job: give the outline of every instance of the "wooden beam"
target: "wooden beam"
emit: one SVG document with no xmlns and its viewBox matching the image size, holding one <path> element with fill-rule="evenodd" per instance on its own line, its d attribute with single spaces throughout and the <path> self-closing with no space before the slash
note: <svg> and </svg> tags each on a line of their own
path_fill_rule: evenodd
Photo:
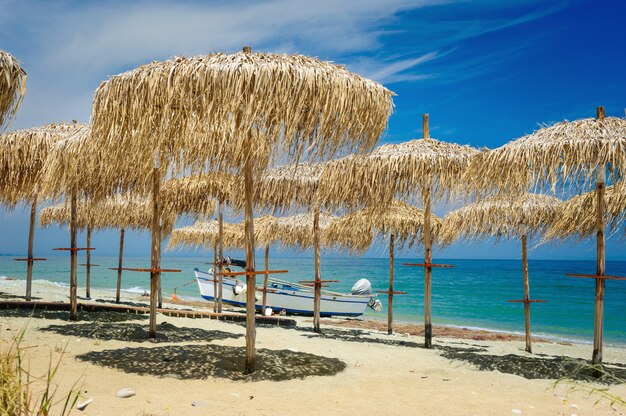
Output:
<svg viewBox="0 0 626 416">
<path fill-rule="evenodd" d="M 86 298 L 91 299 L 90 292 L 90 275 L 91 267 L 90 256 L 91 250 L 88 250 L 91 246 L 91 228 L 89 225 L 87 228 L 86 245 L 88 249 L 86 253 L 86 288 L 85 286 L 86 294 Z"/>
<path fill-rule="evenodd" d="M 319 206 L 314 208 L 313 231 L 314 263 L 315 273 L 314 296 L 314 314 L 313 318 L 314 326 L 314 332 L 321 333 L 320 321 L 321 291 L 321 278 L 320 255 L 319 226 Z"/>
<path fill-rule="evenodd" d="M 77 264 L 77 216 L 77 192 L 74 188 L 71 192 L 70 203 L 70 280 L 70 320 L 77 320 L 78 316 L 77 311 Z"/>
<path fill-rule="evenodd" d="M 596 275 L 601 276 L 605 275 L 605 226 L 604 226 L 605 202 L 606 169 L 604 165 L 597 167 L 596 188 L 595 192 L 596 200 Z M 595 292 L 594 331 L 594 343 L 592 359 L 592 364 L 601 364 L 603 359 L 603 327 L 604 303 L 605 279 L 596 279 Z M 605 116 L 604 107 L 597 107 L 597 118 L 598 122 L 602 122 Z"/>
<path fill-rule="evenodd" d="M 244 373 L 249 374 L 253 373 L 255 369 L 255 340 L 256 336 L 255 321 L 255 290 L 256 284 L 255 269 L 253 207 L 253 175 L 251 163 L 248 159 L 245 163 L 244 169 L 245 215 L 245 240 L 246 262 L 246 279 L 247 287 L 252 289 L 246 291 L 246 357 Z"/>
<path fill-rule="evenodd" d="M 159 165 L 157 160 L 155 160 L 155 166 L 153 170 L 152 206 L 153 204 L 151 236 L 151 258 L 150 279 L 150 301 L 149 324 L 149 338 L 156 338 L 156 314 L 158 295 L 158 271 L 160 268 L 160 208 L 159 202 L 160 182 Z"/>
<path fill-rule="evenodd" d="M 530 316 L 530 304 L 529 283 L 528 268 L 527 245 L 527 236 L 525 233 L 522 237 L 522 266 L 523 274 L 524 296 L 524 304 L 525 326 L 525 350 L 530 353 L 532 353 L 531 339 Z"/>
<path fill-rule="evenodd" d="M 31 204 L 30 219 L 29 227 L 28 248 L 28 258 L 33 260 L 33 254 L 34 234 L 36 218 L 36 200 L 35 198 Z M 33 262 L 28 260 L 27 269 L 26 296 L 25 295 L 26 301 L 30 301 L 32 296 L 32 282 Z"/>
<path fill-rule="evenodd" d="M 120 303 L 121 287 L 122 274 L 123 266 L 123 257 L 124 239 L 124 235 L 125 231 L 122 227 L 120 230 L 120 237 L 119 248 L 117 276 L 116 297 L 116 303 Z"/>
<path fill-rule="evenodd" d="M 388 334 L 391 335 L 393 334 L 393 305 L 394 283 L 394 250 L 395 237 L 393 233 L 390 234 L 389 259 L 389 280 L 388 303 Z"/>
</svg>

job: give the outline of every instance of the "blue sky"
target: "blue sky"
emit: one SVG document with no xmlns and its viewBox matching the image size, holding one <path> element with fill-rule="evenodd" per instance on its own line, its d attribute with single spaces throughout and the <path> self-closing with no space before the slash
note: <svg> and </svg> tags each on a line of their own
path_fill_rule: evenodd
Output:
<svg viewBox="0 0 626 416">
<path fill-rule="evenodd" d="M 381 82 L 397 93 L 395 111 L 382 142 L 400 142 L 421 136 L 421 113 L 431 113 L 431 135 L 438 139 L 494 148 L 536 129 L 539 124 L 595 115 L 595 105 L 604 105 L 608 115 L 624 116 L 626 89 L 626 3 L 619 1 L 538 1 L 344 0 L 294 1 L 136 1 L 58 1 L 0 0 L 0 47 L 18 57 L 29 74 L 27 96 L 11 128 L 22 128 L 60 121 L 89 121 L 92 94 L 100 82 L 110 76 L 153 60 L 162 60 L 177 55 L 193 55 L 216 51 L 235 51 L 249 44 L 256 50 L 307 54 L 344 64 L 351 70 Z M 28 212 L 19 208 L 13 212 L 0 211 L 1 252 L 22 253 L 26 250 Z M 477 258 L 519 258 L 518 242 L 502 242 L 497 245 L 490 242 L 456 244 L 434 257 Z M 592 243 L 545 245 L 531 251 L 531 258 L 593 259 L 595 251 Z M 64 244 L 70 237 L 64 228 L 52 228 L 36 231 L 36 253 L 49 255 L 49 249 Z M 149 235 L 128 232 L 127 253 L 131 255 L 149 255 Z M 116 253 L 117 233 L 103 232 L 94 235 L 94 243 L 101 255 Z M 608 243 L 608 259 L 626 259 L 626 244 L 613 236 Z M 383 245 L 370 249 L 369 256 L 386 256 L 387 250 Z M 447 209 L 440 207 L 436 213 L 443 214 Z"/>
</svg>

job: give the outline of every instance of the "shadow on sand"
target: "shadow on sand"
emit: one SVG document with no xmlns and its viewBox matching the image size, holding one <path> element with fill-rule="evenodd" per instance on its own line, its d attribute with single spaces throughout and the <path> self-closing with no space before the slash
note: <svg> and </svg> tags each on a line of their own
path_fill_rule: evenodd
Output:
<svg viewBox="0 0 626 416">
<path fill-rule="evenodd" d="M 561 356 L 552 356 L 544 354 L 537 354 L 530 356 L 510 354 L 504 355 L 496 355 L 488 354 L 486 349 L 473 347 L 465 348 L 460 348 L 448 346 L 436 346 L 435 348 L 441 351 L 442 356 L 449 359 L 468 363 L 483 371 L 499 371 L 504 373 L 517 375 L 529 379 L 551 379 L 570 378 L 575 380 L 597 382 L 608 384 L 622 383 L 626 378 L 626 366 L 619 364 L 605 364 L 602 369 L 607 375 L 597 378 L 596 372 L 588 361 Z"/>
<path fill-rule="evenodd" d="M 137 320 L 148 320 L 148 315 L 131 314 L 121 312 L 105 311 L 94 312 L 92 311 L 82 311 L 78 310 L 78 321 L 88 322 L 109 323 L 130 321 Z M 57 311 L 37 309 L 0 309 L 0 317 L 15 317 L 45 319 L 69 320 L 69 311 Z"/>
<path fill-rule="evenodd" d="M 62 335 L 96 339 L 103 340 L 113 340 L 139 342 L 144 342 L 149 341 L 148 334 L 148 326 L 136 323 L 104 323 L 96 322 L 89 324 L 73 324 L 51 325 L 40 330 L 46 332 L 54 332 Z M 243 335 L 216 330 L 209 331 L 197 328 L 179 327 L 166 323 L 162 323 L 157 326 L 157 339 L 150 342 L 194 342 L 199 341 L 203 342 L 233 338 L 239 338 Z"/>
<path fill-rule="evenodd" d="M 287 350 L 276 350 L 258 349 L 256 357 L 256 371 L 250 375 L 243 375 L 246 348 L 215 345 L 185 345 L 183 346 L 165 346 L 150 348 L 127 348 L 86 353 L 75 357 L 79 360 L 93 364 L 117 369 L 127 373 L 184 379 L 204 379 L 211 377 L 247 381 L 282 381 L 311 376 L 332 376 L 346 369 L 346 364 L 338 359 Z"/>
<path fill-rule="evenodd" d="M 408 341 L 397 339 L 387 335 L 373 336 L 370 332 L 357 329 L 337 329 L 325 327 L 322 330 L 320 334 L 314 333 L 312 328 L 294 327 L 284 327 L 283 329 L 300 331 L 309 338 L 320 338 L 331 339 L 350 342 L 371 343 L 382 344 L 391 346 L 412 347 L 410 348 L 421 347 L 423 345 L 412 341 Z"/>
</svg>

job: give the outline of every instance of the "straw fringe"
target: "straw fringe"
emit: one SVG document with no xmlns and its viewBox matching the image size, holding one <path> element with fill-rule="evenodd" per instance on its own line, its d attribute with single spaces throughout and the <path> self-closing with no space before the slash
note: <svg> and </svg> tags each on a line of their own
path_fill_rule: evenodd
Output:
<svg viewBox="0 0 626 416">
<path fill-rule="evenodd" d="M 370 204 L 390 204 L 395 197 L 418 203 L 422 203 L 422 192 L 430 187 L 432 199 L 443 198 L 453 189 L 469 163 L 470 159 L 479 154 L 479 150 L 469 146 L 443 142 L 428 138 L 422 138 L 403 143 L 382 145 L 366 156 L 350 156 L 330 162 L 322 175 L 319 194 L 321 203 L 328 207 L 347 206 L 358 207 Z"/>
<path fill-rule="evenodd" d="M 609 178 L 617 179 L 623 175 L 622 169 L 626 164 L 626 120 L 614 117 L 608 117 L 601 121 L 591 118 L 578 120 L 570 122 L 564 121 L 549 127 L 544 127 L 533 133 L 476 157 L 468 169 L 463 182 L 482 192 L 492 192 L 500 190 L 511 191 L 525 191 L 531 189 L 541 189 L 548 185 L 555 191 L 557 184 L 565 182 L 574 189 L 579 189 L 591 180 L 596 167 L 610 165 Z"/>
<path fill-rule="evenodd" d="M 564 239 L 572 237 L 582 240 L 588 237 L 595 236 L 596 228 L 596 199 L 594 190 L 589 192 L 575 196 L 559 205 L 557 209 L 557 217 L 555 221 L 545 234 L 545 240 L 558 239 Z M 626 182 L 619 182 L 607 187 L 605 193 L 605 220 L 607 225 L 615 230 L 621 225 L 626 216 Z"/>
<path fill-rule="evenodd" d="M 354 252 L 361 252 L 367 249 L 372 244 L 372 232 L 374 232 L 387 240 L 392 233 L 398 248 L 405 247 L 410 248 L 421 240 L 425 217 L 424 211 L 395 199 L 389 207 L 369 207 L 342 217 L 333 222 L 326 233 L 328 239 L 335 242 L 340 248 Z M 442 223 L 441 218 L 431 214 L 431 231 L 434 238 L 439 234 Z M 354 236 L 360 236 L 359 241 L 354 241 Z"/>
<path fill-rule="evenodd" d="M 461 238 L 468 240 L 486 237 L 507 238 L 517 238 L 525 234 L 530 237 L 543 232 L 549 227 L 556 218 L 557 206 L 563 201 L 552 196 L 537 194 L 524 194 L 513 197 L 509 196 L 493 196 L 448 213 L 444 218 L 440 236 L 440 242 L 445 245 Z"/>
<path fill-rule="evenodd" d="M 39 184 L 42 178 L 42 171 L 44 163 L 55 143 L 70 136 L 72 132 L 68 125 L 60 124 L 54 124 L 41 127 L 8 132 L 0 136 L 0 176 L 2 180 L 0 184 L 0 202 L 10 208 L 23 201 L 30 201 L 36 198 Z"/>
<path fill-rule="evenodd" d="M 240 185 L 238 179 L 233 175 L 221 172 L 204 174 L 171 179 L 165 182 L 161 190 L 161 195 L 164 206 L 171 211 L 181 214 L 189 214 L 198 215 L 206 217 L 212 216 L 215 212 L 216 202 L 212 197 L 226 203 L 232 209 L 237 211 L 241 209 L 242 205 L 237 205 L 237 201 L 241 198 L 235 196 L 235 184 Z"/>
<path fill-rule="evenodd" d="M 10 54 L 4 51 L 0 50 L 0 131 L 15 115 L 22 101 L 26 91 L 26 72 L 22 69 L 18 60 Z"/>
<path fill-rule="evenodd" d="M 94 230 L 101 229 L 124 229 L 149 230 L 152 226 L 152 204 L 149 197 L 133 196 L 127 194 L 119 195 L 96 201 L 82 200 L 77 203 L 77 227 L 84 230 L 89 227 Z M 54 224 L 63 225 L 70 225 L 70 208 L 69 203 L 63 203 L 42 209 L 39 216 L 39 225 L 44 228 Z M 164 211 L 162 215 L 162 227 L 164 235 L 170 234 L 176 220 L 176 215 L 171 211 Z"/>
<path fill-rule="evenodd" d="M 288 165 L 275 168 L 267 171 L 261 178 L 256 185 L 255 192 L 255 201 L 260 207 L 283 212 L 292 208 L 310 208 L 315 204 L 319 181 L 323 171 L 327 164 L 325 163 L 301 163 L 296 165 Z"/>
<path fill-rule="evenodd" d="M 200 172 L 208 166 L 212 169 L 241 168 L 248 159 L 255 168 L 264 169 L 279 148 L 290 160 L 299 160 L 304 154 L 312 160 L 328 157 L 342 150 L 368 150 L 372 148 L 385 128 L 393 107 L 392 92 L 372 81 L 351 73 L 341 66 L 306 56 L 242 52 L 228 55 L 219 53 L 190 58 L 180 57 L 162 62 L 154 62 L 111 78 L 100 85 L 95 94 L 93 109 L 94 147 L 107 149 L 106 160 L 119 163 L 124 160 L 148 160 L 151 164 L 155 156 L 175 175 Z M 140 165 L 121 181 L 126 186 L 150 186 L 144 166 Z"/>
</svg>

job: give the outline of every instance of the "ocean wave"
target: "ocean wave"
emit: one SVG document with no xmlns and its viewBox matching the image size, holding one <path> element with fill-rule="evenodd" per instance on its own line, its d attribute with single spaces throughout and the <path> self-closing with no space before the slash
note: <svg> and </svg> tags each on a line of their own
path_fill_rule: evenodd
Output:
<svg viewBox="0 0 626 416">
<path fill-rule="evenodd" d="M 58 286 L 66 288 L 70 287 L 69 283 L 60 282 L 56 282 L 45 279 L 34 279 L 33 282 L 35 282 L 43 284 Z"/>
<path fill-rule="evenodd" d="M 148 290 L 142 287 L 136 286 L 137 287 L 126 288 L 122 288 L 121 290 L 122 292 L 133 293 L 144 294 L 142 293 L 148 292 Z"/>
</svg>

